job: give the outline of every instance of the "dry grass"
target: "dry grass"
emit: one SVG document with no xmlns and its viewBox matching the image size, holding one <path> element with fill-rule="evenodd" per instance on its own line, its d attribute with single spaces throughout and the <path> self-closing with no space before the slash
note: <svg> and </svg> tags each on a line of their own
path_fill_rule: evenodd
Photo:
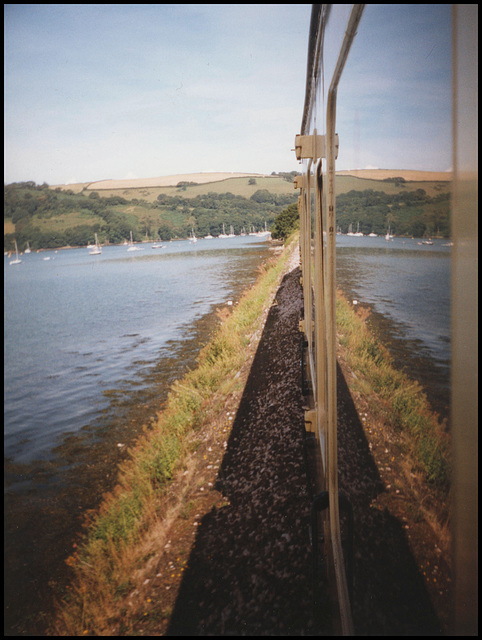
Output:
<svg viewBox="0 0 482 640">
<path fill-rule="evenodd" d="M 339 291 L 337 298 L 337 325 L 340 345 L 344 348 L 349 366 L 357 373 L 359 386 L 363 386 L 364 394 L 374 399 L 373 405 L 378 408 L 380 418 L 389 420 L 391 426 L 406 442 L 411 455 L 423 472 L 427 481 L 443 492 L 448 490 L 450 479 L 449 440 L 445 428 L 431 408 L 420 384 L 394 368 L 388 351 L 371 333 L 366 322 L 369 314 L 368 310 L 362 306 L 355 311 Z"/>
<path fill-rule="evenodd" d="M 122 619 L 124 628 L 129 630 L 142 613 L 144 576 L 162 552 L 173 518 L 186 508 L 185 497 L 190 485 L 197 480 L 193 454 L 203 437 L 203 433 L 214 424 L 228 396 L 243 383 L 238 373 L 245 364 L 248 346 L 253 347 L 253 336 L 260 333 L 264 312 L 276 291 L 292 251 L 288 250 L 279 259 L 272 262 L 261 275 L 258 281 L 242 298 L 233 312 L 221 314 L 222 323 L 212 340 L 201 350 L 197 367 L 172 386 L 165 409 L 154 424 L 137 443 L 129 460 L 120 467 L 117 487 L 105 497 L 98 511 L 92 514 L 83 544 L 67 562 L 76 574 L 58 610 L 51 635 L 112 635 L 116 633 L 115 621 Z"/>
<path fill-rule="evenodd" d="M 157 187 L 175 186 L 180 182 L 194 182 L 198 184 L 202 184 L 230 179 L 230 178 L 253 177 L 263 177 L 262 174 L 248 173 L 224 172 L 207 172 L 205 173 L 179 174 L 149 178 L 117 180 L 104 180 L 90 183 L 87 189 L 95 190 L 114 189 L 148 188 Z"/>
<path fill-rule="evenodd" d="M 388 178 L 401 177 L 408 181 L 450 181 L 452 178 L 452 172 L 419 171 L 413 170 L 381 169 L 364 169 L 362 170 L 344 170 L 336 172 L 337 176 L 347 175 L 374 180 L 384 180 Z"/>
<path fill-rule="evenodd" d="M 145 189 L 174 187 L 180 182 L 194 182 L 201 185 L 220 182 L 236 178 L 248 178 L 252 177 L 260 180 L 271 177 L 263 174 L 251 173 L 223 172 L 199 172 L 201 173 L 179 174 L 149 178 L 129 179 L 112 179 L 86 183 L 55 185 L 50 188 L 70 189 L 76 194 L 85 189 L 99 191 L 113 191 L 117 194 L 120 189 Z M 337 176 L 351 176 L 373 180 L 382 180 L 393 177 L 402 177 L 408 181 L 450 181 L 453 173 L 449 172 L 415 171 L 411 170 L 365 169 L 363 170 L 345 170 L 337 171 Z"/>
<path fill-rule="evenodd" d="M 15 233 L 15 224 L 9 220 L 4 220 L 4 235 L 7 234 L 11 233 L 11 234 Z"/>
</svg>

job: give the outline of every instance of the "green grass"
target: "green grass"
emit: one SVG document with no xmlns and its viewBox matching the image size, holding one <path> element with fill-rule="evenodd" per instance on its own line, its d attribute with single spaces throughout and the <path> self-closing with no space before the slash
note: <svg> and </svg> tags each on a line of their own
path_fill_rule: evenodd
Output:
<svg viewBox="0 0 482 640">
<path fill-rule="evenodd" d="M 187 186 L 186 190 L 181 190 L 175 186 L 163 187 L 154 187 L 108 190 L 98 190 L 99 195 L 103 197 L 119 195 L 128 199 L 136 198 L 145 200 L 148 202 L 154 202 L 160 194 L 171 196 L 180 195 L 185 198 L 191 198 L 201 195 L 206 195 L 211 192 L 214 193 L 230 193 L 249 198 L 259 189 L 268 189 L 270 192 L 278 194 L 292 194 L 294 191 L 293 183 L 288 182 L 282 178 L 277 176 L 267 177 L 255 177 L 256 183 L 253 185 L 249 184 L 250 177 L 234 178 L 201 184 Z"/>
<path fill-rule="evenodd" d="M 418 189 L 424 189 L 429 196 L 433 197 L 439 194 L 448 192 L 451 188 L 451 181 L 407 181 L 402 185 L 387 181 L 362 178 L 351 176 L 336 176 L 335 185 L 336 196 L 342 193 L 347 193 L 352 190 L 359 191 L 364 191 L 370 189 L 383 192 L 392 195 L 402 192 L 414 191 Z"/>
<path fill-rule="evenodd" d="M 427 480 L 443 492 L 448 490 L 450 479 L 449 440 L 444 427 L 439 421 L 438 416 L 433 412 L 420 384 L 412 380 L 404 373 L 395 369 L 388 351 L 372 334 L 366 322 L 367 311 L 356 312 L 340 292 L 337 298 L 337 327 L 340 343 L 344 350 L 348 364 L 357 376 L 356 385 L 370 401 L 372 410 L 391 425 L 397 431 L 403 435 L 413 458 L 423 471 Z"/>
<path fill-rule="evenodd" d="M 112 493 L 106 495 L 98 511 L 91 515 L 83 544 L 67 562 L 73 569 L 74 578 L 60 607 L 54 626 L 54 635 L 110 635 L 110 621 L 118 616 L 118 601 L 147 552 L 153 553 L 147 542 L 152 538 L 152 532 L 163 518 L 171 480 L 183 464 L 192 447 L 192 435 L 214 420 L 230 393 L 240 384 L 237 374 L 246 361 L 246 347 L 255 332 L 260 329 L 263 310 L 277 288 L 291 249 L 266 265 L 257 282 L 241 299 L 232 313 L 224 312 L 223 320 L 212 339 L 201 351 L 195 368 L 173 384 L 164 411 L 159 414 L 153 426 L 139 439 L 128 461 L 120 466 L 117 486 Z M 181 503 L 180 508 L 185 515 L 185 509 Z"/>
<path fill-rule="evenodd" d="M 34 216 L 31 221 L 31 225 L 37 227 L 42 231 L 51 230 L 60 231 L 64 231 L 78 225 L 88 225 L 93 226 L 99 223 L 99 217 L 86 210 L 87 211 L 77 211 L 53 216 L 49 218 Z"/>
<path fill-rule="evenodd" d="M 105 190 L 99 190 L 98 194 L 104 197 L 119 195 L 128 199 L 139 198 L 153 203 L 160 194 L 171 196 L 180 195 L 186 198 L 191 198 L 201 195 L 205 195 L 211 192 L 218 193 L 231 193 L 249 198 L 259 189 L 266 189 L 273 193 L 291 195 L 294 191 L 294 185 L 278 176 L 269 176 L 265 177 L 255 177 L 256 185 L 249 184 L 250 177 L 233 178 L 202 184 L 188 186 L 185 191 L 179 190 L 176 186 Z M 351 176 L 337 176 L 335 184 L 336 194 L 346 193 L 352 190 L 362 191 L 368 189 L 393 194 L 403 191 L 411 191 L 421 188 L 425 189 L 428 195 L 433 196 L 450 189 L 450 182 L 445 183 L 435 182 L 408 182 L 402 187 L 394 183 Z"/>
</svg>

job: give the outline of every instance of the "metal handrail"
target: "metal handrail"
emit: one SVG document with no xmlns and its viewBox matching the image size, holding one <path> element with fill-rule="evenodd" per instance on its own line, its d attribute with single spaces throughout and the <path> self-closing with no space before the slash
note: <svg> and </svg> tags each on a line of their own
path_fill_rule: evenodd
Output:
<svg viewBox="0 0 482 640">
<path fill-rule="evenodd" d="M 338 85 L 365 6 L 361 4 L 353 6 L 328 93 L 327 104 L 326 129 L 327 184 L 327 214 L 328 218 L 327 251 L 327 305 L 330 318 L 327 324 L 327 361 L 329 385 L 328 408 L 328 481 L 331 538 L 335 566 L 340 568 L 335 571 L 342 629 L 343 634 L 353 634 L 353 625 L 351 614 L 350 600 L 346 578 L 339 525 L 338 481 L 337 456 L 337 405 L 336 382 L 336 218 L 335 195 L 335 162 L 337 151 L 335 142 L 336 120 L 336 102 Z"/>
<path fill-rule="evenodd" d="M 328 493 L 329 528 L 325 530 L 326 544 L 330 548 L 334 568 L 342 634 L 350 636 L 353 632 L 349 590 L 347 584 L 340 532 L 337 463 L 336 323 L 335 310 L 336 272 L 335 247 L 336 233 L 335 192 L 335 160 L 337 155 L 338 141 L 335 133 L 337 88 L 365 5 L 353 5 L 328 91 L 323 93 L 326 98 L 326 136 L 320 136 L 316 129 L 311 130 L 313 116 L 316 115 L 316 99 L 320 82 L 326 82 L 322 72 L 324 37 L 330 13 L 330 5 L 313 5 L 310 29 L 305 99 L 300 136 L 295 144 L 297 154 L 306 159 L 304 176 L 300 183 L 300 239 L 305 309 L 304 327 L 307 342 L 308 368 L 312 383 L 314 408 L 309 413 L 311 428 L 317 440 L 320 451 L 323 477 L 319 478 L 319 489 Z M 315 219 L 312 225 L 311 187 L 315 193 L 314 211 Z M 325 171 L 322 171 L 322 158 L 326 158 Z M 315 317 L 311 323 L 312 305 Z M 316 173 L 312 176 L 312 167 L 316 167 Z M 314 254 L 314 267 L 312 263 L 312 250 Z M 326 239 L 322 238 L 326 227 Z"/>
</svg>

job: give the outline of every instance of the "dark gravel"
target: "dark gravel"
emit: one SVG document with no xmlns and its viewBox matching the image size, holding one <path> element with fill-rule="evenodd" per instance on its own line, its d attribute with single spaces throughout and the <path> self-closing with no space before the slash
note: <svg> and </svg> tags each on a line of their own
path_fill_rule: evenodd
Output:
<svg viewBox="0 0 482 640">
<path fill-rule="evenodd" d="M 196 535 L 167 628 L 150 629 L 149 635 L 335 635 L 337 623 L 325 615 L 322 623 L 313 621 L 312 560 L 309 527 L 312 492 L 306 452 L 300 370 L 300 336 L 298 326 L 302 302 L 298 268 L 285 276 L 270 310 L 212 493 L 222 497 L 199 521 Z M 354 518 L 353 616 L 356 635 L 439 635 L 440 627 L 419 569 L 420 559 L 414 559 L 406 533 L 406 525 L 387 509 L 373 504 L 386 490 L 343 375 L 339 368 L 339 464 L 340 489 L 353 504 Z"/>
<path fill-rule="evenodd" d="M 283 281 L 270 311 L 231 433 L 216 485 L 230 504 L 213 510 L 203 518 L 178 598 L 167 635 L 295 635 L 311 627 L 311 577 L 308 525 L 310 504 L 303 450 L 303 410 L 300 390 L 299 337 L 298 325 L 301 296 L 298 274 L 292 272 Z"/>
</svg>

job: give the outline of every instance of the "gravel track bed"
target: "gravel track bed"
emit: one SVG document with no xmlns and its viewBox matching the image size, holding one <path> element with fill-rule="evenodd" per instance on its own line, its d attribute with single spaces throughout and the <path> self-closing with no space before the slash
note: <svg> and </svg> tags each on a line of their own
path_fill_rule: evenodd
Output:
<svg viewBox="0 0 482 640">
<path fill-rule="evenodd" d="M 234 423 L 215 487 L 229 504 L 213 510 L 203 518 L 170 624 L 168 635 L 292 635 L 310 627 L 311 606 L 310 579 L 310 549 L 308 535 L 308 523 L 310 504 L 303 450 L 303 411 L 300 385 L 298 320 L 301 301 L 299 278 L 293 274 L 285 277 L 269 314 Z"/>
<path fill-rule="evenodd" d="M 312 597 L 312 555 L 309 532 L 312 491 L 306 459 L 303 398 L 301 390 L 299 321 L 302 304 L 299 267 L 285 275 L 269 313 L 236 414 L 227 411 L 215 437 L 211 436 L 200 453 L 211 475 L 200 475 L 196 491 L 190 496 L 194 512 L 172 528 L 156 577 L 149 586 L 145 616 L 133 631 L 139 635 L 335 635 L 329 619 L 314 628 Z M 340 490 L 351 500 L 354 513 L 354 590 L 353 613 L 356 635 L 440 635 L 440 625 L 420 571 L 420 558 L 414 558 L 407 530 L 412 523 L 398 517 L 389 501 L 382 502 L 388 493 L 340 366 L 338 370 L 339 436 L 339 468 Z M 434 544 L 426 527 L 419 523 L 418 536 L 432 562 Z"/>
</svg>

